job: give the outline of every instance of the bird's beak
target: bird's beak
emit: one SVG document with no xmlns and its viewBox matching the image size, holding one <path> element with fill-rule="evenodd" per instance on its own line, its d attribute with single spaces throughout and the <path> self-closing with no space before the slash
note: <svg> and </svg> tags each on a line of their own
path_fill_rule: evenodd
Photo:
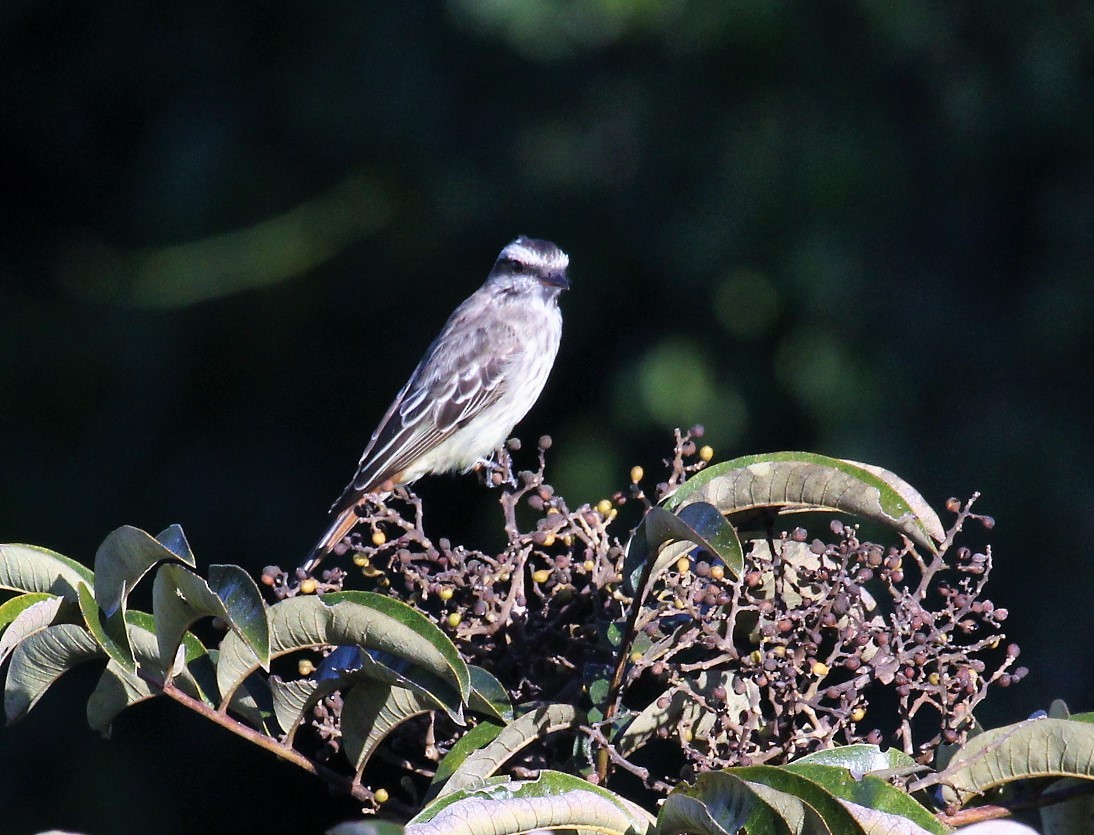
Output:
<svg viewBox="0 0 1094 835">
<path fill-rule="evenodd" d="M 557 287 L 564 290 L 570 289 L 570 282 L 566 275 L 563 271 L 554 272 L 548 273 L 540 278 L 541 283 L 548 286 Z"/>
</svg>

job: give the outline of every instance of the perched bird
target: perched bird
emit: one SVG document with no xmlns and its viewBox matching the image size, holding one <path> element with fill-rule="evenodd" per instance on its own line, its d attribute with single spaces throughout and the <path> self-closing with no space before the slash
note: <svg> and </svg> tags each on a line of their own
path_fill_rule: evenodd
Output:
<svg viewBox="0 0 1094 835">
<path fill-rule="evenodd" d="M 375 494 L 389 492 L 394 486 L 412 483 L 423 475 L 456 471 L 467 472 L 501 446 L 517 422 L 530 410 L 542 391 L 559 349 L 562 323 L 557 296 L 570 286 L 567 276 L 568 255 L 551 242 L 519 236 L 502 250 L 485 283 L 455 310 L 381 420 L 364 451 L 355 476 L 331 510 L 333 521 L 301 567 L 310 573 L 358 522 L 357 508 Z"/>
</svg>

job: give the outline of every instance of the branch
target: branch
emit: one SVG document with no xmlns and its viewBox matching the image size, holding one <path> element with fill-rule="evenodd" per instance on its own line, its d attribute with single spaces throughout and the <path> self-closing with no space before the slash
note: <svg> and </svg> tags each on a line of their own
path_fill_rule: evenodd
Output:
<svg viewBox="0 0 1094 835">
<path fill-rule="evenodd" d="M 335 788 L 365 803 L 374 802 L 371 790 L 358 783 L 317 763 L 298 751 L 249 726 L 237 721 L 200 700 L 192 697 L 179 689 L 170 681 L 166 682 L 144 671 L 139 671 L 141 678 L 159 689 L 165 695 L 207 719 L 282 759 L 297 766 L 323 780 Z"/>
<path fill-rule="evenodd" d="M 597 727 L 589 726 L 581 726 L 580 730 L 587 735 L 600 746 L 599 751 L 604 751 L 611 762 L 632 774 L 642 781 L 643 785 L 652 790 L 666 793 L 672 790 L 671 785 L 650 776 L 649 770 L 634 764 L 618 753 L 612 744 Z M 603 784 L 598 778 L 598 785 Z"/>
<path fill-rule="evenodd" d="M 1066 788 L 1053 791 L 1046 791 L 1035 797 L 1015 801 L 1001 805 L 988 804 L 959 811 L 953 814 L 940 813 L 936 815 L 940 822 L 953 827 L 963 826 L 978 822 L 1010 817 L 1016 812 L 1039 808 L 1063 802 L 1078 797 L 1094 793 L 1094 783 L 1085 780 L 1083 783 Z"/>
</svg>

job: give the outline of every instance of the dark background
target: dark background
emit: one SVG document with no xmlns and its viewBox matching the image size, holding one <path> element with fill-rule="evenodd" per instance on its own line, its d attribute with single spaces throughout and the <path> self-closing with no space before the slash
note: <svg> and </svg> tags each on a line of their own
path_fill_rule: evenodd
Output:
<svg viewBox="0 0 1094 835">
<path fill-rule="evenodd" d="M 1019 687 L 998 691 L 981 712 L 988 724 L 1016 720 L 1062 696 L 1076 709 L 1094 709 L 1094 606 L 1090 606 L 1092 268 L 1094 253 L 1094 7 L 1084 3 L 732 3 L 616 2 L 229 4 L 24 3 L 0 6 L 0 213 L 0 541 L 38 543 L 90 564 L 99 540 L 122 523 L 154 531 L 181 522 L 201 562 L 294 565 L 315 539 L 377 420 L 453 307 L 480 284 L 498 250 L 518 232 L 553 239 L 571 254 L 573 290 L 562 298 L 567 331 L 551 382 L 518 434 L 554 436 L 548 475 L 572 505 L 609 495 L 637 462 L 653 472 L 671 447 L 671 427 L 702 421 L 719 457 L 798 448 L 884 465 L 906 478 L 935 506 L 980 489 L 979 508 L 998 520 L 989 538 L 997 564 L 991 585 L 1032 674 Z M 87 730 L 82 708 L 97 671 L 81 670 L 61 681 L 22 724 L 0 731 L 0 829 L 16 834 L 57 826 L 93 833 L 316 830 L 353 813 L 353 804 L 328 797 L 321 784 L 165 702 L 142 705 L 119 717 L 109 742 Z M 501 536 L 497 507 L 472 478 L 424 481 L 434 530 L 486 548 Z"/>
</svg>

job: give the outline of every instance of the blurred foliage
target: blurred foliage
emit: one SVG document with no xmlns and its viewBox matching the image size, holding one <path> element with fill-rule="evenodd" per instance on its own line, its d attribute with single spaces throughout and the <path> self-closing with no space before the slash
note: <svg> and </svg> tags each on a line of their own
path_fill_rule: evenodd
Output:
<svg viewBox="0 0 1094 835">
<path fill-rule="evenodd" d="M 905 474 L 933 503 L 979 488 L 982 508 L 996 517 L 997 585 L 1037 684 L 1083 708 L 1094 683 L 1092 632 L 1088 561 L 1071 556 L 1091 535 L 1092 398 L 1081 371 L 1094 345 L 1094 110 L 1094 9 L 1078 2 L 986 4 L 562 2 L 411 4 L 60 4 L 23 0 L 0 6 L 0 107 L 5 115 L 0 290 L 1 539 L 37 542 L 86 560 L 102 532 L 127 521 L 153 530 L 182 521 L 202 554 L 257 567 L 307 550 L 376 421 L 452 308 L 480 283 L 499 247 L 520 232 L 554 239 L 571 254 L 575 289 L 563 300 L 567 334 L 552 380 L 519 434 L 555 436 L 556 484 L 575 500 L 595 500 L 623 485 L 629 465 L 659 459 L 664 424 L 704 422 L 720 456 L 796 447 L 878 463 Z M 492 505 L 469 479 L 433 479 L 421 491 L 460 509 L 437 526 L 465 540 L 495 529 Z M 136 760 L 89 740 L 101 777 L 81 815 L 112 804 L 107 786 Z M 22 788 L 0 780 L 0 805 L 16 833 L 46 826 Z M 51 743 L 13 736 L 3 746 L 27 746 L 23 772 L 35 775 Z M 210 740 L 201 755 L 222 763 L 237 755 L 231 740 Z M 48 823 L 95 829 L 93 820 L 59 812 Z M 165 757 L 197 756 L 188 734 L 182 747 L 163 742 Z M 671 415 L 672 381 L 701 381 L 701 392 L 678 385 L 678 416 Z M 1013 694 L 1016 710 L 1034 709 L 1034 687 Z"/>
</svg>

